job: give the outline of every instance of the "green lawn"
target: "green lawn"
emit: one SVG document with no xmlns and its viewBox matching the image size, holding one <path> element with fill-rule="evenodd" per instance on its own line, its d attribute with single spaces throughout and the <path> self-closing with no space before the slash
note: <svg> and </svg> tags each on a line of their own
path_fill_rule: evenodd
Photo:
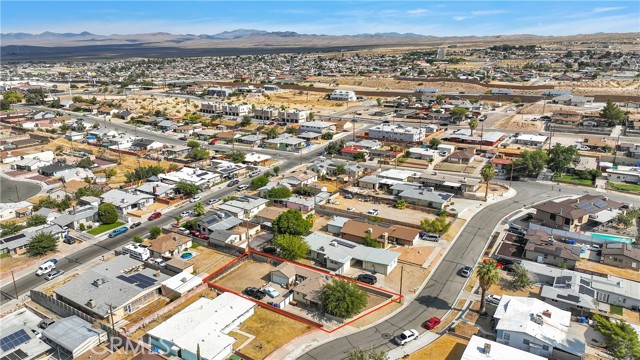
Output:
<svg viewBox="0 0 640 360">
<path fill-rule="evenodd" d="M 6 258 L 11 256 L 10 255 L 9 253 L 3 253 L 5 252 L 1 253 L 0 254 L 0 259 Z"/>
<path fill-rule="evenodd" d="M 614 305 L 610 305 L 610 312 L 613 314 L 622 316 L 623 314 L 623 308 L 619 306 Z"/>
<path fill-rule="evenodd" d="M 87 233 L 88 233 L 95 236 L 114 229 L 124 225 L 124 222 L 115 222 L 117 223 L 109 224 L 104 224 L 87 231 Z"/>
<path fill-rule="evenodd" d="M 615 190 L 631 192 L 640 193 L 640 185 L 636 184 L 619 183 L 611 182 L 607 182 L 607 186 Z"/>
<path fill-rule="evenodd" d="M 578 176 L 565 174 L 566 175 L 558 176 L 554 177 L 554 180 L 573 184 L 587 186 L 591 186 L 593 185 L 593 181 L 589 179 L 583 179 Z"/>
</svg>

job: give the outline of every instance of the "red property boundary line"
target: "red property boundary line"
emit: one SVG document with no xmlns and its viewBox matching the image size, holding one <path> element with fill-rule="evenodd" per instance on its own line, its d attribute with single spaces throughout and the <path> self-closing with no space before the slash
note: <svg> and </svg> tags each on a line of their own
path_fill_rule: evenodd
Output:
<svg viewBox="0 0 640 360">
<path fill-rule="evenodd" d="M 272 311 L 320 330 L 326 333 L 332 333 L 345 327 L 359 320 L 372 313 L 382 309 L 387 306 L 395 302 L 398 303 L 405 297 L 402 295 L 385 289 L 358 282 L 350 278 L 312 267 L 251 249 L 243 253 L 218 269 L 214 271 L 202 281 L 209 286 L 224 292 L 229 292 L 253 302 L 265 309 Z M 209 281 L 210 278 L 225 270 L 230 266 L 253 253 L 271 259 L 289 263 L 316 272 L 355 283 L 362 287 L 366 287 L 391 295 L 390 299 L 382 304 L 369 310 L 366 312 L 332 330 L 328 330 L 316 323 L 307 320 L 301 317 L 267 304 L 248 297 L 243 294 L 236 292 Z"/>
</svg>

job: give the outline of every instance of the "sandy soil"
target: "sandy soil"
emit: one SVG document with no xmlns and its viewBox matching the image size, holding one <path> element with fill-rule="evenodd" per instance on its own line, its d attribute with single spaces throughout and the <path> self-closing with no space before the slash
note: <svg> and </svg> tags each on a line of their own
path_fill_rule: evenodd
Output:
<svg viewBox="0 0 640 360">
<path fill-rule="evenodd" d="M 538 121 L 528 121 L 524 120 L 522 115 L 512 115 L 514 116 L 507 117 L 497 122 L 494 126 L 496 129 L 513 130 L 520 130 L 524 132 L 537 132 L 541 131 L 542 127 L 542 122 Z M 547 111 L 545 108 L 545 112 Z"/>
<path fill-rule="evenodd" d="M 412 248 L 400 247 L 388 249 L 401 254 L 399 260 L 415 264 L 421 267 L 427 259 L 434 250 L 434 247 L 426 246 L 421 247 L 414 247 Z"/>
<path fill-rule="evenodd" d="M 406 90 L 409 94 L 419 87 L 433 87 L 438 88 L 439 92 L 471 92 L 484 93 L 487 89 L 478 85 L 453 82 L 435 81 L 431 81 L 425 80 L 424 82 L 404 81 L 396 80 L 392 78 L 375 78 L 353 77 L 342 77 L 338 78 L 328 77 L 314 77 L 310 79 L 315 86 L 318 87 L 338 89 L 365 90 Z M 338 86 L 333 86 L 330 84 L 338 84 Z"/>
<path fill-rule="evenodd" d="M 199 254 L 188 261 L 194 264 L 194 271 L 198 274 L 204 273 L 209 274 L 231 261 L 235 257 L 201 246 L 194 250 Z"/>
<path fill-rule="evenodd" d="M 420 350 L 412 354 L 407 358 L 410 360 L 457 360 L 461 359 L 468 341 L 447 334 L 447 335 L 442 336 L 432 343 Z"/>
<path fill-rule="evenodd" d="M 403 265 L 399 264 L 389 275 L 384 278 L 385 286 L 399 293 L 400 283 L 400 279 L 401 269 L 404 268 L 403 281 L 403 294 L 414 294 L 420 287 L 428 275 L 429 271 L 428 270 L 418 266 L 408 265 Z"/>
<path fill-rule="evenodd" d="M 579 261 L 576 267 L 579 268 L 591 271 L 595 271 L 600 273 L 607 274 L 624 278 L 634 281 L 640 282 L 640 272 L 629 269 L 624 269 L 620 268 L 583 259 Z"/>
<path fill-rule="evenodd" d="M 534 285 L 528 288 L 519 290 L 515 290 L 511 285 L 511 276 L 506 273 L 506 271 L 500 271 L 500 281 L 496 284 L 492 285 L 489 289 L 487 293 L 500 296 L 505 295 L 525 297 L 532 297 L 542 299 L 540 295 L 541 287 L 538 285 Z"/>
</svg>

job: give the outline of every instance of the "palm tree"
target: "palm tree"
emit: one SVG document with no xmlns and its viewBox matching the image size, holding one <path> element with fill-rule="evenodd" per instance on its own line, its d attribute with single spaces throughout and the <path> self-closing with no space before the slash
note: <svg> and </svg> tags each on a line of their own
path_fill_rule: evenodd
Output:
<svg viewBox="0 0 640 360">
<path fill-rule="evenodd" d="M 488 197 L 489 183 L 494 176 L 495 174 L 495 168 L 493 164 L 491 163 L 486 163 L 482 168 L 480 173 L 485 183 L 486 188 L 485 191 L 485 203 L 488 199 Z"/>
<path fill-rule="evenodd" d="M 197 202 L 194 206 L 194 212 L 199 216 L 203 216 L 206 211 L 205 207 L 204 206 L 201 202 Z"/>
<path fill-rule="evenodd" d="M 491 286 L 499 281 L 499 274 L 497 265 L 496 261 L 492 259 L 488 259 L 479 265 L 476 271 L 479 279 L 481 291 L 481 300 L 479 312 L 481 314 L 486 314 L 485 301 L 486 292 Z"/>
<path fill-rule="evenodd" d="M 469 135 L 473 136 L 473 131 L 479 126 L 479 122 L 477 118 L 474 117 L 469 120 L 469 127 L 471 131 L 471 134 Z"/>
<path fill-rule="evenodd" d="M 178 226 L 179 227 L 181 219 L 182 221 L 182 216 L 178 214 L 178 216 L 177 214 L 174 218 L 176 221 L 176 226 Z"/>
</svg>

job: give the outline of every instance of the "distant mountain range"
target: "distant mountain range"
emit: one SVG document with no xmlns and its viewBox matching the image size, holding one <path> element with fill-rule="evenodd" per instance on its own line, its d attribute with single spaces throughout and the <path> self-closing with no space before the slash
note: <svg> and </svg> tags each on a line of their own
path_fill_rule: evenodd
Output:
<svg viewBox="0 0 640 360">
<path fill-rule="evenodd" d="M 315 51 L 335 51 L 379 47 L 444 46 L 452 44 L 541 43 L 547 41 L 605 41 L 627 40 L 634 41 L 640 36 L 640 33 L 613 34 L 599 34 L 550 37 L 524 34 L 518 35 L 472 36 L 454 36 L 442 37 L 409 33 L 399 33 L 393 32 L 350 35 L 329 35 L 301 34 L 291 31 L 272 32 L 252 29 L 239 29 L 215 34 L 174 34 L 163 32 L 136 34 L 97 35 L 86 31 L 79 33 L 63 33 L 45 32 L 40 34 L 20 33 L 0 33 L 2 62 L 33 60 L 83 59 L 141 57 L 159 57 L 204 56 Z"/>
</svg>

